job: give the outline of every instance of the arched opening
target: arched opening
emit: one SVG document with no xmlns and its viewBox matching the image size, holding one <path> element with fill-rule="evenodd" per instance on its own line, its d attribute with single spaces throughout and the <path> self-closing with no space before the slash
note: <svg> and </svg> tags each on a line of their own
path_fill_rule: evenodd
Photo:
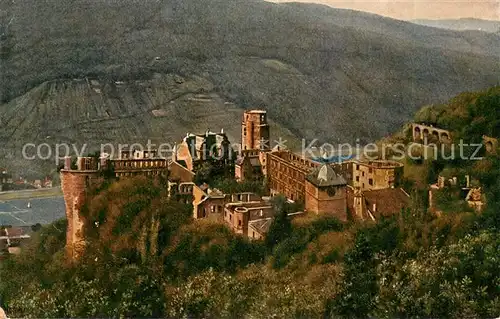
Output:
<svg viewBox="0 0 500 319">
<path fill-rule="evenodd" d="M 421 139 L 421 131 L 420 127 L 416 126 L 418 127 L 415 127 L 414 132 L 414 140 L 418 140 Z"/>
<path fill-rule="evenodd" d="M 449 142 L 450 138 L 448 133 L 444 132 L 442 133 L 441 134 L 441 138 L 442 142 Z"/>
<path fill-rule="evenodd" d="M 488 153 L 492 153 L 494 151 L 493 144 L 491 141 L 489 141 L 485 143 L 486 150 Z"/>
<path fill-rule="evenodd" d="M 438 131 L 434 131 L 436 130 L 432 131 L 432 141 L 434 142 L 438 142 L 439 140 L 439 135 Z"/>
</svg>

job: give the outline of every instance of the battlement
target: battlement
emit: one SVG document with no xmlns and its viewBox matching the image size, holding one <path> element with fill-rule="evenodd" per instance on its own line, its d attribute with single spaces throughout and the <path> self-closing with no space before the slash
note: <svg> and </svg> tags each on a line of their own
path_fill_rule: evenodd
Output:
<svg viewBox="0 0 500 319">
<path fill-rule="evenodd" d="M 365 166 L 370 168 L 381 169 L 390 169 L 399 168 L 405 166 L 401 163 L 396 161 L 388 160 L 379 160 L 363 161 L 359 161 L 355 160 L 353 161 L 349 161 L 356 165 L 360 165 Z"/>
</svg>

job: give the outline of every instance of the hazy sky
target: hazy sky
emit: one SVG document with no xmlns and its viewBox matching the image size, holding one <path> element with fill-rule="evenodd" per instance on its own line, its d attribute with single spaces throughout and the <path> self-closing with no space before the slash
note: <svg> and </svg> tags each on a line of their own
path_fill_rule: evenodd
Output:
<svg viewBox="0 0 500 319">
<path fill-rule="evenodd" d="M 342 0 L 294 0 L 292 1 L 321 3 L 340 8 L 346 8 L 363 11 L 371 12 L 382 15 L 404 20 L 419 19 L 449 19 L 469 17 L 491 20 L 500 20 L 500 0 L 439 0 L 435 1 L 423 0 L 354 0 L 350 1 Z M 288 2 L 285 0 L 274 0 L 274 2 Z"/>
</svg>

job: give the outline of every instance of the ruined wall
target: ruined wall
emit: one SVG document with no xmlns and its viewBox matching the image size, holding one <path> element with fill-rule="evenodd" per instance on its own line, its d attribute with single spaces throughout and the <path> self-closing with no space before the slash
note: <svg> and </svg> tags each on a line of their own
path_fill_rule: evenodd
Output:
<svg viewBox="0 0 500 319">
<path fill-rule="evenodd" d="M 431 141 L 436 142 L 447 143 L 451 142 L 451 133 L 447 130 L 442 129 L 434 127 L 416 123 L 412 123 L 412 134 L 414 142 Z"/>
<path fill-rule="evenodd" d="M 404 169 L 402 164 L 390 161 L 377 161 L 368 163 L 358 162 L 353 163 L 352 174 L 352 187 L 359 188 L 362 190 L 374 190 L 390 188 L 397 186 L 400 184 Z"/>
<path fill-rule="evenodd" d="M 499 144 L 498 139 L 492 137 L 484 136 L 483 137 L 483 144 L 486 150 L 486 153 L 491 154 L 496 154 L 497 152 L 498 146 Z"/>
<path fill-rule="evenodd" d="M 305 165 L 301 167 L 297 165 L 292 164 L 292 161 L 283 158 L 271 152 L 267 153 L 267 178 L 269 183 L 271 194 L 284 194 L 288 199 L 295 200 L 305 200 L 305 178 L 310 168 Z"/>
<path fill-rule="evenodd" d="M 176 157 L 177 155 L 177 161 L 183 161 L 186 163 L 187 167 L 188 170 L 192 171 L 194 167 L 193 166 L 193 159 L 190 152 L 190 146 L 184 140 L 183 142 L 177 145 L 177 152 Z"/>
</svg>

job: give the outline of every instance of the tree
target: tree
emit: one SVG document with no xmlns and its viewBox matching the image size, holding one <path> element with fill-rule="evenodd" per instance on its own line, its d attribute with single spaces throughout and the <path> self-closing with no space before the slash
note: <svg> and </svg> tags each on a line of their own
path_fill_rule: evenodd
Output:
<svg viewBox="0 0 500 319">
<path fill-rule="evenodd" d="M 325 311 L 325 316 L 329 318 L 340 315 L 349 318 L 367 318 L 373 308 L 375 299 L 378 289 L 376 279 L 376 266 L 373 249 L 369 240 L 365 234 L 361 231 L 357 236 L 354 248 L 346 254 L 345 259 L 344 281 L 342 285 L 344 288 L 340 294 L 334 298 L 328 301 Z"/>
<path fill-rule="evenodd" d="M 273 199 L 273 207 L 275 214 L 274 219 L 265 238 L 265 244 L 268 249 L 272 249 L 276 245 L 283 240 L 288 237 L 292 230 L 292 226 L 288 214 L 290 212 L 290 208 L 285 197 L 283 196 L 278 196 Z"/>
</svg>

